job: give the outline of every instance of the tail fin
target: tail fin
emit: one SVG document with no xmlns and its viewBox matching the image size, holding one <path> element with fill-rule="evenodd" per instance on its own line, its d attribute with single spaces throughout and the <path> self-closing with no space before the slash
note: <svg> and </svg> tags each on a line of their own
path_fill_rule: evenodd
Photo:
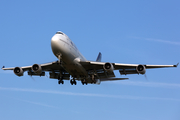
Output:
<svg viewBox="0 0 180 120">
<path fill-rule="evenodd" d="M 96 60 L 96 62 L 101 62 L 102 55 L 100 51 Z"/>
</svg>

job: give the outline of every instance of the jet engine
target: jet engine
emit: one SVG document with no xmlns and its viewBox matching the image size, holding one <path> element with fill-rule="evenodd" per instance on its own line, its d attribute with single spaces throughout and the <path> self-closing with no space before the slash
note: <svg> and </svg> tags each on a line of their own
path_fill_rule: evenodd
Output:
<svg viewBox="0 0 180 120">
<path fill-rule="evenodd" d="M 40 65 L 36 64 L 34 64 L 31 69 L 32 69 L 33 72 L 37 74 L 41 74 L 42 73 L 42 69 Z"/>
<path fill-rule="evenodd" d="M 16 75 L 20 77 L 21 75 L 22 77 L 24 72 L 23 69 L 19 67 L 15 67 L 14 70 L 13 70 Z"/>
<path fill-rule="evenodd" d="M 113 72 L 114 68 L 114 66 L 110 63 L 106 62 L 108 63 L 105 63 L 103 67 L 106 71 L 110 73 L 111 72 Z"/>
<path fill-rule="evenodd" d="M 137 72 L 141 74 L 145 74 L 146 70 L 145 66 L 143 65 L 138 65 L 136 68 Z"/>
</svg>

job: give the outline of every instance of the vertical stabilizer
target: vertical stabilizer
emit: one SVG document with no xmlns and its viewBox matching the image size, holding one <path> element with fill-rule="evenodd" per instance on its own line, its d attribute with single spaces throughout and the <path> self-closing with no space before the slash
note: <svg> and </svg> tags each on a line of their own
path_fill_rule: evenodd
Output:
<svg viewBox="0 0 180 120">
<path fill-rule="evenodd" d="M 100 51 L 96 60 L 96 62 L 101 62 L 102 55 Z"/>
</svg>

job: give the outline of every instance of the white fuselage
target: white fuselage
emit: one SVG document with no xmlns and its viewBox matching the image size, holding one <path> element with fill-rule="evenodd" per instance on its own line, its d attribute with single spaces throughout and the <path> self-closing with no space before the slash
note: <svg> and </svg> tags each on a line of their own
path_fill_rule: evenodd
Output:
<svg viewBox="0 0 180 120">
<path fill-rule="evenodd" d="M 79 62 L 82 61 L 86 61 L 85 57 L 81 54 L 75 45 L 70 39 L 67 35 L 61 32 L 58 32 L 52 37 L 51 42 L 51 47 L 53 52 L 56 57 L 62 61 L 62 67 L 74 77 L 78 78 L 87 77 L 88 75 L 86 71 L 81 65 Z"/>
</svg>

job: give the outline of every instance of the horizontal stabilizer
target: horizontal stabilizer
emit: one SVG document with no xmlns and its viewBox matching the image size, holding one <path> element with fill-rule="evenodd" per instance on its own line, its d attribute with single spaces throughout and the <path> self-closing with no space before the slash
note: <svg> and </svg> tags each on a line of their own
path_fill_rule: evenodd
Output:
<svg viewBox="0 0 180 120">
<path fill-rule="evenodd" d="M 101 79 L 101 81 L 109 81 L 122 80 L 126 80 L 130 78 L 104 78 L 106 79 Z"/>
<path fill-rule="evenodd" d="M 173 66 L 176 67 L 180 64 L 178 62 L 176 65 Z"/>
</svg>

